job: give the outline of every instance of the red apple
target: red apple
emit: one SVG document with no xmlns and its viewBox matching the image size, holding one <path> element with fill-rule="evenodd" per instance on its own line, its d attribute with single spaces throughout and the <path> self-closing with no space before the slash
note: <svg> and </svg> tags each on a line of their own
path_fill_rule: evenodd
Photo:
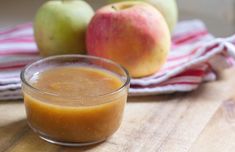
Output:
<svg viewBox="0 0 235 152">
<path fill-rule="evenodd" d="M 170 31 L 173 32 L 175 26 L 178 20 L 178 10 L 176 0 L 130 0 L 133 1 L 143 1 L 152 5 L 161 12 L 167 23 Z M 113 3 L 123 1 L 131 1 L 129 0 L 106 0 L 110 3 Z"/>
<path fill-rule="evenodd" d="M 88 54 L 101 57 L 107 58 L 115 61 L 127 68 L 129 72 L 132 77 L 141 77 L 145 76 L 150 75 L 160 70 L 160 69 L 165 62 L 168 52 L 170 48 L 170 33 L 165 20 L 159 11 L 149 4 L 143 2 L 127 1 L 112 4 L 105 6 L 98 10 L 88 26 L 86 37 L 86 42 Z"/>
</svg>

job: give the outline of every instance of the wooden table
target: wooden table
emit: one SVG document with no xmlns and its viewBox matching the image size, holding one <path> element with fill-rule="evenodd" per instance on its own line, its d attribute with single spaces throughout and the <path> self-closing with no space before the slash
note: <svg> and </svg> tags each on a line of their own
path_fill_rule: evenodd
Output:
<svg viewBox="0 0 235 152">
<path fill-rule="evenodd" d="M 190 93 L 156 96 L 129 98 L 127 105 L 123 122 L 120 129 L 110 138 L 106 142 L 93 146 L 80 148 L 62 147 L 45 142 L 36 136 L 27 125 L 25 115 L 24 107 L 22 101 L 12 101 L 0 102 L 0 152 L 77 152 L 81 151 L 98 152 L 186 152 L 235 152 L 235 69 L 230 69 L 222 74 L 218 81 L 203 84 L 198 90 Z"/>
</svg>

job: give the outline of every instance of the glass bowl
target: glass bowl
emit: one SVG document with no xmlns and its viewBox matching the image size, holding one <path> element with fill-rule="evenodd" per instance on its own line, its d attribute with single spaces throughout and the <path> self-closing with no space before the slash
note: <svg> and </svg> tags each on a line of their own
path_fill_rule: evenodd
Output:
<svg viewBox="0 0 235 152">
<path fill-rule="evenodd" d="M 27 66 L 21 73 L 22 88 L 28 124 L 39 137 L 51 143 L 69 146 L 80 146 L 94 144 L 103 141 L 113 134 L 120 126 L 126 101 L 127 101 L 128 91 L 130 80 L 127 70 L 118 64 L 110 60 L 102 58 L 84 55 L 61 55 L 45 58 L 37 61 Z M 44 72 L 49 70 L 51 71 L 63 67 L 78 67 L 91 68 L 95 70 L 102 70 L 113 74 L 122 82 L 121 86 L 116 89 L 103 94 L 85 94 L 78 92 L 75 94 L 70 95 L 59 92 L 53 92 L 49 91 L 45 88 L 40 88 L 34 85 L 39 76 Z M 39 83 L 49 83 L 54 79 L 58 78 L 59 74 L 51 78 Z M 95 89 L 102 89 L 102 85 L 94 85 Z M 69 76 L 65 79 L 71 79 L 75 76 Z M 88 84 L 84 83 L 82 87 L 86 88 Z M 75 83 L 79 85 L 79 81 Z M 65 89 L 67 87 L 62 85 Z"/>
</svg>

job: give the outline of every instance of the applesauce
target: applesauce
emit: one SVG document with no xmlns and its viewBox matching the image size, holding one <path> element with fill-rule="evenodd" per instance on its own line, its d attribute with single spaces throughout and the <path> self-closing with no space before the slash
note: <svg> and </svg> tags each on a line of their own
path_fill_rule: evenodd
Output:
<svg viewBox="0 0 235 152">
<path fill-rule="evenodd" d="M 112 65 L 111 63 L 102 63 L 97 60 L 104 60 L 99 58 L 95 58 L 96 62 L 89 62 L 89 64 L 84 64 L 85 60 L 79 60 L 77 64 L 67 62 L 64 64 L 55 64 L 50 61 L 44 70 L 39 68 L 38 72 L 31 72 L 31 76 L 27 77 L 24 73 L 31 71 L 32 66 L 27 67 L 21 74 L 25 107 L 29 126 L 42 138 L 53 143 L 65 145 L 85 145 L 99 142 L 104 140 L 115 132 L 119 127 L 121 122 L 126 101 L 129 83 L 129 78 L 117 72 L 117 68 L 112 71 L 112 66 L 117 66 L 116 64 Z M 63 58 L 74 58 L 74 56 L 64 55 L 50 58 L 56 60 Z M 94 60 L 93 57 L 77 55 L 78 58 L 89 58 L 89 61 Z M 39 65 L 42 64 L 43 61 L 38 61 Z M 37 68 L 41 66 L 36 65 Z"/>
</svg>

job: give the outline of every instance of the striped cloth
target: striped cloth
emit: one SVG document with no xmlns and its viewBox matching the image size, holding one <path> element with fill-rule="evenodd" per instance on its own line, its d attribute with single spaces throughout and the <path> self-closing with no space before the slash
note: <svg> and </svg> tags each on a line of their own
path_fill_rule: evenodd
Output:
<svg viewBox="0 0 235 152">
<path fill-rule="evenodd" d="M 172 38 L 172 48 L 170 52 L 166 63 L 160 72 L 150 76 L 131 80 L 131 86 L 129 92 L 130 95 L 135 96 L 152 95 L 176 92 L 186 92 L 194 90 L 204 81 L 212 81 L 216 79 L 216 73 L 234 64 L 235 50 L 234 43 L 235 45 L 235 35 L 231 37 L 215 39 L 211 34 L 209 34 L 204 24 L 199 20 L 192 20 L 190 21 L 183 21 L 178 24 Z M 33 38 L 32 23 L 27 23 L 29 24 L 20 25 L 13 28 L 4 29 L 0 30 L 0 100 L 15 99 L 22 99 L 20 79 L 20 70 L 26 65 L 38 59 L 39 59 L 38 51 Z"/>
</svg>

